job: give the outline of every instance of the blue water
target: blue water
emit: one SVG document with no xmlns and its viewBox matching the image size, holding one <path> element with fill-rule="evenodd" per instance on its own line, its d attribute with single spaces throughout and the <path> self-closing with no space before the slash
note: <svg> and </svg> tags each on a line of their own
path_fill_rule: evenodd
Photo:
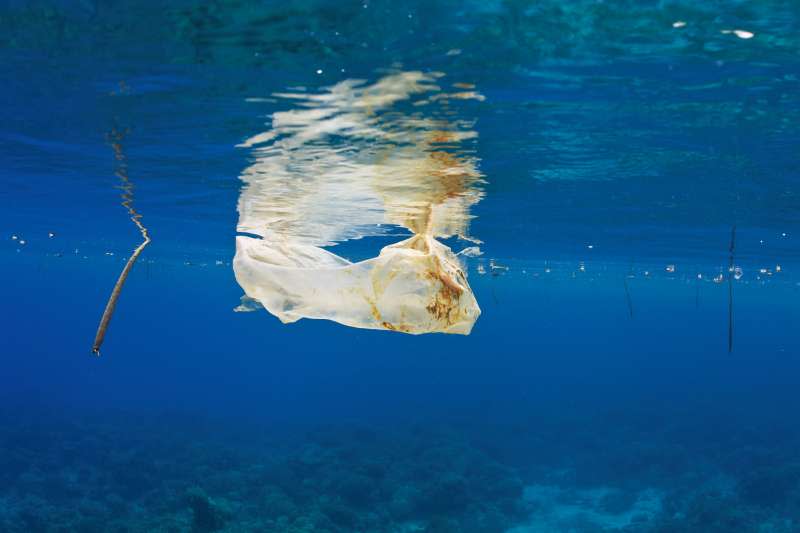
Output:
<svg viewBox="0 0 800 533">
<path fill-rule="evenodd" d="M 180 2 L 165 7 L 149 2 L 5 2 L 0 4 L 0 296 L 0 532 L 170 532 L 187 531 L 505 533 L 574 532 L 800 532 L 800 215 L 800 9 L 795 1 L 641 2 L 614 1 Z M 458 256 L 481 311 L 470 335 L 406 334 L 305 318 L 285 325 L 269 312 L 234 313 L 245 290 L 234 271 L 235 241 L 251 190 L 248 172 L 271 179 L 261 198 L 285 210 L 262 228 L 324 242 L 339 225 L 348 229 L 322 248 L 359 262 L 412 234 L 397 218 L 374 225 L 375 204 L 426 198 L 442 183 L 448 200 L 467 199 L 459 212 L 464 235 L 436 235 L 455 252 L 477 245 L 481 252 Z M 122 203 L 124 178 L 133 186 L 133 205 L 152 236 L 126 281 L 98 358 L 90 350 L 111 289 L 141 236 Z M 384 105 L 368 99 L 392 95 L 380 83 L 422 75 L 429 80 L 421 90 Z M 329 123 L 312 112 L 339 104 L 335 117 L 357 125 L 310 138 Z M 320 187 L 321 196 L 284 196 L 303 187 Z M 246 147 L 246 140 L 272 131 L 278 138 Z M 424 178 L 418 190 L 397 185 Z"/>
</svg>

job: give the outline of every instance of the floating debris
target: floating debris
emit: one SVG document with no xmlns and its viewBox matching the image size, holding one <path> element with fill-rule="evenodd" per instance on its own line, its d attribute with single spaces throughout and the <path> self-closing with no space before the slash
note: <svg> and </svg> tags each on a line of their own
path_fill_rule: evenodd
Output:
<svg viewBox="0 0 800 533">
<path fill-rule="evenodd" d="M 495 259 L 490 259 L 489 264 L 490 269 L 492 276 L 496 277 L 505 273 L 509 271 L 509 267 L 504 266 L 496 263 Z"/>
<path fill-rule="evenodd" d="M 143 250 L 151 241 L 148 231 L 141 221 L 141 216 L 135 209 L 133 205 L 134 195 L 134 187 L 128 176 L 126 158 L 122 143 L 125 133 L 114 129 L 108 137 L 116 158 L 119 163 L 116 174 L 122 182 L 122 205 L 129 213 L 131 221 L 137 226 L 143 238 L 143 242 L 136 248 L 126 263 L 112 291 L 100 321 L 93 345 L 92 351 L 96 356 L 100 356 L 100 349 L 123 286 L 136 260 Z M 107 252 L 108 256 L 114 253 Z"/>
<path fill-rule="evenodd" d="M 272 114 L 271 130 L 257 134 L 239 145 L 254 148 L 252 164 L 243 171 L 236 250 L 233 267 L 237 281 L 247 296 L 254 299 L 285 324 L 304 318 L 328 319 L 353 327 L 388 330 L 415 334 L 433 332 L 468 334 L 480 312 L 459 258 L 437 238 L 468 235 L 469 210 L 483 195 L 476 157 L 468 150 L 459 150 L 456 144 L 476 137 L 468 122 L 451 122 L 448 118 L 455 99 L 481 100 L 483 96 L 473 90 L 443 95 L 437 81 L 443 73 L 396 72 L 369 84 L 359 80 L 343 80 L 319 94 L 296 92 L 275 95 L 296 102 L 296 109 Z M 334 244 L 370 236 L 390 236 L 386 227 L 403 227 L 413 235 L 383 248 L 377 256 L 354 263 L 325 249 Z M 405 112 L 397 103 L 411 105 L 427 99 L 431 117 Z M 491 263 L 492 276 L 508 269 Z"/>
<path fill-rule="evenodd" d="M 756 35 L 754 33 L 746 30 L 736 29 L 733 30 L 725 29 L 720 31 L 720 33 L 725 34 L 733 34 L 739 38 L 747 40 L 752 38 Z"/>
</svg>

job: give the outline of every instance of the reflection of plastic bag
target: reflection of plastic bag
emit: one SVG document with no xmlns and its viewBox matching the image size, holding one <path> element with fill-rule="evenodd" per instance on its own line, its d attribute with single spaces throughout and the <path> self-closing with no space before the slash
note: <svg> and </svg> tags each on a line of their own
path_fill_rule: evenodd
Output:
<svg viewBox="0 0 800 533">
<path fill-rule="evenodd" d="M 277 243 L 243 236 L 238 236 L 234 269 L 237 280 L 248 296 L 258 301 L 270 312 L 286 323 L 306 317 L 333 320 L 353 327 L 394 330 L 415 334 L 434 332 L 469 334 L 480 310 L 457 259 L 449 248 L 428 235 L 418 235 L 382 249 L 378 256 L 355 264 L 318 247 L 290 242 Z"/>
</svg>

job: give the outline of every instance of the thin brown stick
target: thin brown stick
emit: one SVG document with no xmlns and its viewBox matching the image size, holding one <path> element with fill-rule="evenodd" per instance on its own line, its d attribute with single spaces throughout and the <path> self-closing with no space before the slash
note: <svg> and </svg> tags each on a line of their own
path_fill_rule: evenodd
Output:
<svg viewBox="0 0 800 533">
<path fill-rule="evenodd" d="M 143 238 L 143 242 L 135 249 L 126 263 L 112 291 L 99 324 L 92 349 L 93 354 L 100 356 L 100 348 L 104 340 L 107 328 L 116 307 L 119 296 L 130 271 L 142 251 L 151 241 L 147 228 L 141 223 L 141 215 L 137 213 L 133 205 L 133 197 L 134 187 L 128 176 L 126 160 L 121 142 L 124 137 L 124 133 L 119 132 L 115 129 L 108 136 L 115 154 L 115 158 L 120 162 L 116 174 L 121 179 L 122 199 L 122 204 L 127 210 L 133 223 L 138 227 Z"/>
</svg>

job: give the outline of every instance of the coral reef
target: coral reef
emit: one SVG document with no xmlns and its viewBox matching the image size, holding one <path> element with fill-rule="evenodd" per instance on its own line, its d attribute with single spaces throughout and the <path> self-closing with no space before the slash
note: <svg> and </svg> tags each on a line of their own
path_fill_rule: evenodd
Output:
<svg viewBox="0 0 800 533">
<path fill-rule="evenodd" d="M 225 513 L 213 502 L 209 498 L 201 488 L 194 487 L 187 491 L 187 499 L 192 511 L 192 531 L 199 533 L 208 533 L 220 530 L 224 527 L 225 520 Z"/>
<path fill-rule="evenodd" d="M 206 429 L 204 424 L 172 416 L 161 423 L 121 426 L 110 420 L 94 420 L 77 423 L 52 420 L 35 428 L 17 422 L 3 424 L 1 444 L 0 530 L 9 532 L 114 531 L 194 532 L 199 533 L 242 531 L 340 533 L 356 531 L 385 532 L 502 532 L 527 516 L 521 500 L 523 485 L 516 472 L 470 444 L 462 435 L 427 427 L 408 427 L 401 431 L 348 426 L 316 428 L 282 434 L 280 438 L 266 439 L 256 431 L 244 437 L 219 425 Z"/>
<path fill-rule="evenodd" d="M 466 424 L 405 423 L 390 426 L 347 424 L 285 427 L 203 420 L 175 415 L 141 418 L 116 416 L 61 419 L 0 413 L 0 532 L 154 532 L 158 533 L 260 531 L 271 533 L 447 533 L 618 532 L 789 533 L 800 529 L 800 432 L 788 422 L 780 439 L 764 437 L 765 430 L 750 434 L 725 425 L 712 437 L 675 419 L 657 430 L 630 414 L 608 425 L 608 419 L 572 417 L 562 412 L 558 418 L 543 416 L 506 425 Z"/>
</svg>

